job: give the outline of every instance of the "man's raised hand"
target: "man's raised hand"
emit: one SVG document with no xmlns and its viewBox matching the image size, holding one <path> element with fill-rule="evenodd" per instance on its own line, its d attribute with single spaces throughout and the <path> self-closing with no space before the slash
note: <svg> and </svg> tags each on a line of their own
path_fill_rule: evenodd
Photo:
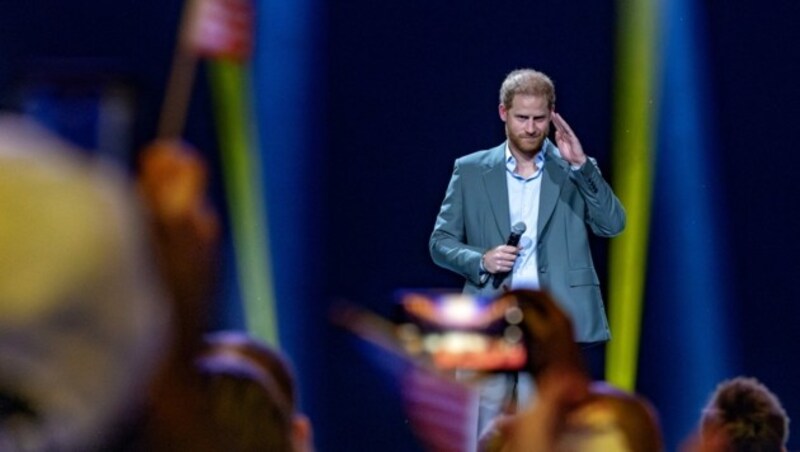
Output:
<svg viewBox="0 0 800 452">
<path fill-rule="evenodd" d="M 572 165 L 580 166 L 584 164 L 587 158 L 584 152 L 580 142 L 570 127 L 560 114 L 552 112 L 552 122 L 556 130 L 555 136 L 556 143 L 562 157 Z"/>
</svg>

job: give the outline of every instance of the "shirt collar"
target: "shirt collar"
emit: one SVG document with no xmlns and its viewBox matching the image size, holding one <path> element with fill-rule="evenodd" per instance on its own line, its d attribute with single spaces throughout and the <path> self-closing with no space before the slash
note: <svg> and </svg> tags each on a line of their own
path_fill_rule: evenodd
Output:
<svg viewBox="0 0 800 452">
<path fill-rule="evenodd" d="M 508 141 L 506 141 L 505 148 L 505 163 L 508 170 L 511 174 L 517 176 L 514 172 L 516 168 L 516 159 L 511 152 Z M 539 152 L 535 155 L 534 159 L 537 169 L 536 173 L 531 177 L 535 177 L 541 172 L 544 165 L 545 155 L 544 151 L 548 145 L 549 141 L 545 140 Z"/>
</svg>

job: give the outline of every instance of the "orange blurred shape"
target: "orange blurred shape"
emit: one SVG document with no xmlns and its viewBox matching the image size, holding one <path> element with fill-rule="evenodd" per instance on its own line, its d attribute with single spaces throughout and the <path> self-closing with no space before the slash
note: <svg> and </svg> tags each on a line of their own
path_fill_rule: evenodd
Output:
<svg viewBox="0 0 800 452">
<path fill-rule="evenodd" d="M 141 154 L 141 169 L 139 183 L 149 207 L 155 211 L 161 218 L 173 218 L 184 217 L 203 202 L 207 185 L 207 168 L 193 147 L 184 142 L 177 140 L 157 140 L 146 147 Z"/>
</svg>

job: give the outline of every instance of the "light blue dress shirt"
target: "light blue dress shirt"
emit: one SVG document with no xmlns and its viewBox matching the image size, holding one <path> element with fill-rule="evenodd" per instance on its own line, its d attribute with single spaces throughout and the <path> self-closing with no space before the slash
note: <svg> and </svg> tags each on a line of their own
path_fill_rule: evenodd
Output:
<svg viewBox="0 0 800 452">
<path fill-rule="evenodd" d="M 536 250 L 537 230 L 544 156 L 541 150 L 534 158 L 534 162 L 537 168 L 535 173 L 525 179 L 515 172 L 517 163 L 515 158 L 506 143 L 506 176 L 509 202 L 510 224 L 513 225 L 520 221 L 525 223 L 526 229 L 519 243 L 522 248 L 513 268 L 511 282 L 512 289 L 523 288 L 539 289 L 539 285 Z"/>
</svg>

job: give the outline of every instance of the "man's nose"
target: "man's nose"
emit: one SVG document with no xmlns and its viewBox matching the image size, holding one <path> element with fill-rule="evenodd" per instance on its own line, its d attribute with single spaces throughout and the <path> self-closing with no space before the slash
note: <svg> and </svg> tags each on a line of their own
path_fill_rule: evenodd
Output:
<svg viewBox="0 0 800 452">
<path fill-rule="evenodd" d="M 535 125 L 533 119 L 530 119 L 525 122 L 524 129 L 526 133 L 531 134 L 536 130 Z"/>
</svg>

